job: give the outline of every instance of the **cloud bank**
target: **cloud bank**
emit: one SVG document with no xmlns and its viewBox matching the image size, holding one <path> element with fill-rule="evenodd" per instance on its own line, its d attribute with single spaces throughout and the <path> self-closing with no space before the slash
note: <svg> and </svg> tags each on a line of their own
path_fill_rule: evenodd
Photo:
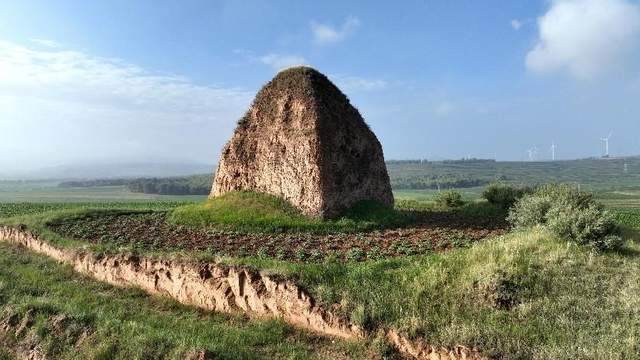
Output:
<svg viewBox="0 0 640 360">
<path fill-rule="evenodd" d="M 540 73 L 566 71 L 576 79 L 592 79 L 604 74 L 625 69 L 629 65 L 631 56 L 637 51 L 640 37 L 640 4 L 627 0 L 555 0 L 546 14 L 538 19 L 539 34 L 537 44 L 526 56 L 526 65 L 529 70 Z"/>
<path fill-rule="evenodd" d="M 229 135 L 239 117 L 250 101 L 252 93 L 238 89 L 199 85 L 184 77 L 153 72 L 119 59 L 99 57 L 80 51 L 51 48 L 35 50 L 26 46 L 0 40 L 0 133 L 2 137 L 0 144 L 0 165 L 7 169 L 30 168 L 88 158 L 175 158 L 177 154 L 193 160 L 213 163 L 217 152 Z"/>
</svg>

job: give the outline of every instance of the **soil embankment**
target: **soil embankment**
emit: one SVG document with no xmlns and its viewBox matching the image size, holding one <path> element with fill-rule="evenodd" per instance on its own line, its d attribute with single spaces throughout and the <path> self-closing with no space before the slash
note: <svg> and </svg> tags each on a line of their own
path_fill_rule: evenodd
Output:
<svg viewBox="0 0 640 360">
<path fill-rule="evenodd" d="M 228 313 L 243 312 L 251 316 L 270 317 L 280 318 L 290 324 L 322 334 L 348 339 L 359 339 L 368 336 L 361 328 L 347 320 L 316 304 L 312 297 L 290 280 L 277 279 L 244 267 L 233 267 L 209 263 L 190 263 L 179 261 L 163 260 L 123 254 L 104 256 L 99 256 L 86 251 L 60 248 L 52 245 L 26 230 L 0 226 L 0 240 L 17 244 L 72 266 L 76 271 L 117 286 L 140 288 L 149 293 L 168 296 L 182 303 L 208 310 Z M 461 346 L 454 349 L 436 348 L 424 343 L 410 340 L 395 331 L 389 330 L 386 337 L 399 351 L 408 356 L 421 359 L 482 359 L 481 355 L 476 351 Z"/>
</svg>

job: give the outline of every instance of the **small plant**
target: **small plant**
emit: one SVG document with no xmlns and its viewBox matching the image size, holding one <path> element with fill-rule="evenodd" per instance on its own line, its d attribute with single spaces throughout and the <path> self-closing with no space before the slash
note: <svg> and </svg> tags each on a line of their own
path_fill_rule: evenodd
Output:
<svg viewBox="0 0 640 360">
<path fill-rule="evenodd" d="M 516 186 L 500 183 L 492 183 L 485 188 L 481 196 L 486 199 L 490 203 L 506 210 L 510 209 L 516 202 L 524 196 L 533 192 L 533 188 L 521 186 Z"/>
<path fill-rule="evenodd" d="M 297 249 L 295 253 L 295 256 L 298 261 L 303 261 L 308 258 L 308 254 L 304 249 L 300 248 L 302 249 Z"/>
<path fill-rule="evenodd" d="M 263 246 L 259 248 L 256 254 L 258 258 L 265 259 L 269 257 L 269 253 L 267 248 Z"/>
<path fill-rule="evenodd" d="M 460 193 L 454 190 L 447 190 L 438 193 L 434 199 L 436 204 L 441 207 L 448 208 L 457 208 L 463 206 L 464 202 Z"/>
<path fill-rule="evenodd" d="M 366 254 L 362 249 L 358 248 L 352 248 L 347 252 L 346 256 L 348 260 L 353 261 L 358 261 L 364 258 Z"/>
<path fill-rule="evenodd" d="M 319 261 L 323 259 L 324 255 L 322 251 L 318 250 L 313 250 L 310 255 L 310 259 L 314 261 Z"/>
<path fill-rule="evenodd" d="M 379 246 L 374 246 L 368 251 L 367 256 L 367 258 L 371 260 L 377 260 L 383 258 L 384 256 Z"/>
<path fill-rule="evenodd" d="M 286 257 L 287 253 L 285 249 L 281 248 L 279 248 L 278 250 L 277 248 L 275 255 L 276 259 L 280 260 L 284 260 Z"/>
<path fill-rule="evenodd" d="M 247 248 L 244 246 L 240 246 L 237 251 L 238 256 L 241 257 L 245 257 L 249 254 Z"/>
</svg>

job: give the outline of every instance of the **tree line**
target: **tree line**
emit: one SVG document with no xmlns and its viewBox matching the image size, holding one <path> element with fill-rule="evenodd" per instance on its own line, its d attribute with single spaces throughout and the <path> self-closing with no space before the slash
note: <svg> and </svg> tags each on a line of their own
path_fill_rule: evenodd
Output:
<svg viewBox="0 0 640 360">
<path fill-rule="evenodd" d="M 113 186 L 126 186 L 131 192 L 138 193 L 168 195 L 208 195 L 211 189 L 212 183 L 212 176 L 208 174 L 203 174 L 184 177 L 156 178 L 116 179 L 107 179 L 87 180 L 71 181 L 61 182 L 58 186 L 63 188 L 76 187 L 90 187 Z"/>
<path fill-rule="evenodd" d="M 462 188 L 482 186 L 489 184 L 490 180 L 475 178 L 440 177 L 414 176 L 408 177 L 391 177 L 391 185 L 393 189 L 410 189 L 414 190 L 429 189 L 441 189 Z"/>
</svg>

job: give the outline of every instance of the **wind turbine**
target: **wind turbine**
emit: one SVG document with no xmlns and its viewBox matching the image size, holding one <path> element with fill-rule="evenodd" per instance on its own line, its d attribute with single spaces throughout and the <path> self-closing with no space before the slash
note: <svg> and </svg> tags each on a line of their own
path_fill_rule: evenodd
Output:
<svg viewBox="0 0 640 360">
<path fill-rule="evenodd" d="M 556 150 L 557 146 L 554 141 L 552 141 L 551 150 L 552 157 L 552 161 L 555 161 L 556 159 Z"/>
<path fill-rule="evenodd" d="M 537 154 L 538 150 L 536 146 L 534 146 L 534 147 L 527 150 L 528 156 L 529 157 L 529 161 L 534 161 L 535 157 Z"/>
<path fill-rule="evenodd" d="M 604 153 L 603 157 L 609 157 L 609 140 L 612 135 L 612 132 L 610 132 L 607 137 L 606 137 L 599 139 L 603 142 L 604 148 Z"/>
</svg>

